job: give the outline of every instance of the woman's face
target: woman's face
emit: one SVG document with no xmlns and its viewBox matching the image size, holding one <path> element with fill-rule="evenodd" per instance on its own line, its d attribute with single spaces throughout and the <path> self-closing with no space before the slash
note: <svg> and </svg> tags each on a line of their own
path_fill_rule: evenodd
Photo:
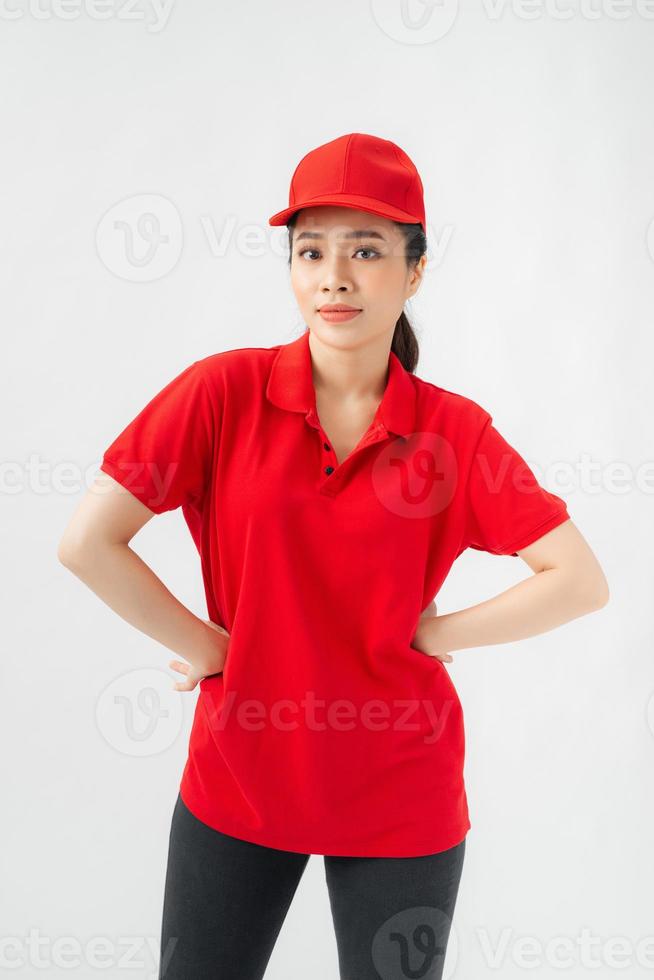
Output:
<svg viewBox="0 0 654 980">
<path fill-rule="evenodd" d="M 406 300 L 416 292 L 422 278 L 426 261 L 425 255 L 412 269 L 406 263 L 404 234 L 391 220 L 355 209 L 333 206 L 318 206 L 302 209 L 298 214 L 293 233 L 291 260 L 291 280 L 296 299 L 306 325 L 326 344 L 353 346 L 384 337 L 391 343 L 393 332 Z M 324 304 L 350 305 L 362 311 L 349 320 L 330 322 L 322 317 L 319 311 Z"/>
</svg>

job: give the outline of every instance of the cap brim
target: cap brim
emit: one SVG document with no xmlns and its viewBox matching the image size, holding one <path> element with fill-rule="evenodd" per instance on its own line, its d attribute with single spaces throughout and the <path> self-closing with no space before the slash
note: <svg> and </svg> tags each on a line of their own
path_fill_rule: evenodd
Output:
<svg viewBox="0 0 654 980">
<path fill-rule="evenodd" d="M 269 225 L 278 226 L 287 224 L 292 215 L 301 209 L 320 206 L 337 206 L 360 210 L 393 220 L 405 223 L 423 223 L 421 217 L 386 204 L 375 199 L 364 196 L 345 195 L 331 195 L 302 202 L 278 212 L 269 218 Z"/>
</svg>

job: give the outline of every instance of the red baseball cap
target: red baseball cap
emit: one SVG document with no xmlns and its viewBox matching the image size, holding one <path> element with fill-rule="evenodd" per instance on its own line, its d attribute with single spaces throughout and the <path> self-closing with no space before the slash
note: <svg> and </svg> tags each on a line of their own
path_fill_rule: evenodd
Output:
<svg viewBox="0 0 654 980">
<path fill-rule="evenodd" d="M 306 154 L 299 162 L 292 177 L 289 192 L 289 207 L 269 217 L 269 224 L 274 226 L 286 224 L 291 216 L 302 208 L 323 205 L 331 205 L 354 208 L 404 223 L 420 223 L 426 233 L 423 186 L 416 167 L 406 153 L 392 141 L 361 133 L 350 133 L 323 144 Z"/>
</svg>

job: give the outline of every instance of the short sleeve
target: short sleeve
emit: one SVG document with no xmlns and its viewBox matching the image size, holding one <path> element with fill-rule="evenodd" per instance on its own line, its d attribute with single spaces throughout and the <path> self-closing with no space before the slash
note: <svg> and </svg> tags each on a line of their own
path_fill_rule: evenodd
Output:
<svg viewBox="0 0 654 980">
<path fill-rule="evenodd" d="M 174 378 L 150 400 L 105 450 L 100 469 L 111 476 L 156 514 L 200 501 L 210 480 L 217 407 L 203 375 L 201 362 L 195 361 Z"/>
<path fill-rule="evenodd" d="M 527 546 L 569 518 L 565 500 L 539 485 L 533 472 L 519 452 L 508 443 L 492 424 L 492 417 L 488 414 L 474 452 L 468 479 L 466 509 L 466 546 L 500 555 L 517 556 L 517 551 Z"/>
</svg>

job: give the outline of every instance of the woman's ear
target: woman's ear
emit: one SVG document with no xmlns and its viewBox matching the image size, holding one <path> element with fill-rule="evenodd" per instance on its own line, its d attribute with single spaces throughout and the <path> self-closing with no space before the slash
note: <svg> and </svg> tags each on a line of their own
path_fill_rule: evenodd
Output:
<svg viewBox="0 0 654 980">
<path fill-rule="evenodd" d="M 411 269 L 407 299 L 415 295 L 422 282 L 427 262 L 427 258 L 426 254 L 423 254 L 415 265 Z"/>
</svg>

